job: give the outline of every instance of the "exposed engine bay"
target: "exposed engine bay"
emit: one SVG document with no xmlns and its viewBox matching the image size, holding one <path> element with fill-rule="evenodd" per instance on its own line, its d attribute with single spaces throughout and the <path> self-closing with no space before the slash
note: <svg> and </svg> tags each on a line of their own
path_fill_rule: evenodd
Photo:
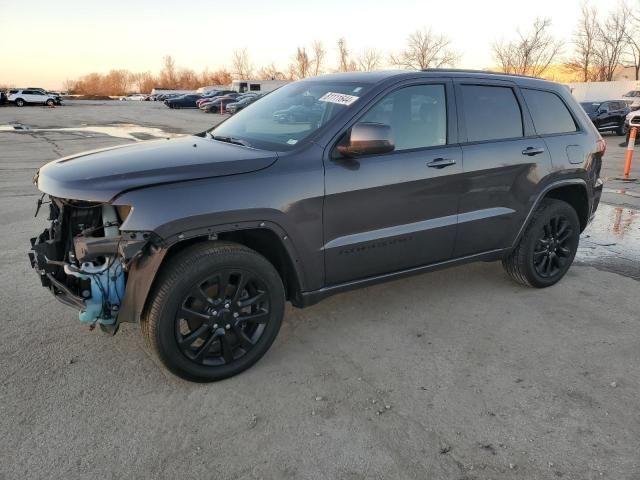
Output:
<svg viewBox="0 0 640 480">
<path fill-rule="evenodd" d="M 130 207 L 49 197 L 49 202 L 43 202 L 44 196 L 38 201 L 38 210 L 43 203 L 48 203 L 50 226 L 38 236 L 31 239 L 32 250 L 29 254 L 32 267 L 38 271 L 43 285 L 51 290 L 58 300 L 80 311 L 79 316 L 80 321 L 95 325 L 114 327 L 125 298 L 125 288 L 129 266 L 141 255 L 149 237 L 139 238 L 135 233 L 123 239 L 119 227 L 129 213 Z"/>
</svg>

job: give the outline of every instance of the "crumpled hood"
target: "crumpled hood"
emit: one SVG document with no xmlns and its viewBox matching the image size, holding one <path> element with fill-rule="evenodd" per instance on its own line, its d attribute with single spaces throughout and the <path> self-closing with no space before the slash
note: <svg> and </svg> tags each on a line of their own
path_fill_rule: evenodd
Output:
<svg viewBox="0 0 640 480">
<path fill-rule="evenodd" d="M 87 152 L 55 160 L 40 168 L 34 179 L 37 183 L 38 189 L 53 196 L 62 198 L 93 201 L 109 201 L 124 191 L 160 184 L 246 173 L 266 168 L 275 162 L 277 158 L 276 153 L 221 142 L 198 136 L 191 136 L 165 140 L 149 141 Z"/>
</svg>

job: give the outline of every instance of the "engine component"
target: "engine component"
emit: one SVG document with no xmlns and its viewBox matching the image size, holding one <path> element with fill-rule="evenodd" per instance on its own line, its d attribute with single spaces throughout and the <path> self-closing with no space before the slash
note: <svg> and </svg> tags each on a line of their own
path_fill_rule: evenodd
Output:
<svg viewBox="0 0 640 480">
<path fill-rule="evenodd" d="M 121 260 L 115 257 L 108 257 L 104 265 L 95 265 L 90 262 L 83 263 L 81 269 L 77 270 L 67 264 L 64 268 L 65 273 L 90 282 L 90 289 L 82 292 L 84 299 L 85 308 L 79 312 L 79 319 L 83 322 L 93 323 L 97 322 L 104 325 L 114 325 L 125 293 L 125 279 L 123 266 Z"/>
</svg>

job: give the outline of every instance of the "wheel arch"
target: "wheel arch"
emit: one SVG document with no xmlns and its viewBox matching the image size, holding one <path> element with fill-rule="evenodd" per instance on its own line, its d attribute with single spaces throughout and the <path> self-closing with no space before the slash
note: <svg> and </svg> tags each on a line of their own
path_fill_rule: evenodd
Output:
<svg viewBox="0 0 640 480">
<path fill-rule="evenodd" d="M 589 197 L 586 189 L 586 185 L 576 184 L 571 184 L 569 185 L 561 185 L 548 191 L 543 198 L 550 198 L 564 201 L 572 206 L 577 213 L 580 223 L 580 232 L 584 231 L 588 223 L 589 217 Z"/>
<path fill-rule="evenodd" d="M 536 209 L 542 200 L 546 198 L 551 198 L 564 201 L 572 206 L 575 210 L 578 216 L 580 223 L 580 232 L 584 231 L 588 223 L 591 206 L 586 182 L 580 178 L 572 178 L 553 182 L 549 184 L 538 193 L 512 245 L 512 248 L 517 245 L 529 224 Z"/>
<path fill-rule="evenodd" d="M 129 278 L 125 292 L 125 300 L 117 322 L 137 322 L 147 314 L 150 303 L 151 293 L 156 287 L 158 278 L 170 259 L 188 247 L 198 243 L 219 241 L 232 242 L 248 247 L 265 257 L 279 273 L 285 287 L 286 299 L 296 306 L 302 306 L 302 274 L 298 267 L 297 256 L 285 244 L 288 240 L 287 236 L 267 226 L 263 221 L 258 226 L 248 225 L 236 225 L 232 228 L 208 229 L 194 233 L 188 236 L 179 236 L 173 241 L 158 249 L 147 259 L 143 259 L 142 267 L 136 269 L 136 279 Z"/>
<path fill-rule="evenodd" d="M 297 262 L 292 258 L 292 254 L 285 246 L 283 242 L 288 240 L 287 235 L 282 236 L 272 229 L 266 227 L 248 227 L 218 231 L 214 234 L 198 235 L 176 242 L 170 246 L 159 270 L 166 264 L 168 260 L 186 248 L 194 244 L 209 241 L 222 241 L 236 243 L 247 247 L 257 252 L 267 259 L 279 273 L 285 287 L 286 299 L 295 303 L 300 296 L 302 291 L 300 274 L 295 266 Z"/>
</svg>

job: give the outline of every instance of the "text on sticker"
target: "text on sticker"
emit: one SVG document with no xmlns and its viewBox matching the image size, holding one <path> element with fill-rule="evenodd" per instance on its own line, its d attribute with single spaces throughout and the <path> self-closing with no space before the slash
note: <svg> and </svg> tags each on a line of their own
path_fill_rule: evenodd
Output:
<svg viewBox="0 0 640 480">
<path fill-rule="evenodd" d="M 345 94 L 330 92 L 328 92 L 320 98 L 319 97 L 319 101 L 332 103 L 344 105 L 350 105 L 360 98 L 359 97 Z"/>
</svg>

